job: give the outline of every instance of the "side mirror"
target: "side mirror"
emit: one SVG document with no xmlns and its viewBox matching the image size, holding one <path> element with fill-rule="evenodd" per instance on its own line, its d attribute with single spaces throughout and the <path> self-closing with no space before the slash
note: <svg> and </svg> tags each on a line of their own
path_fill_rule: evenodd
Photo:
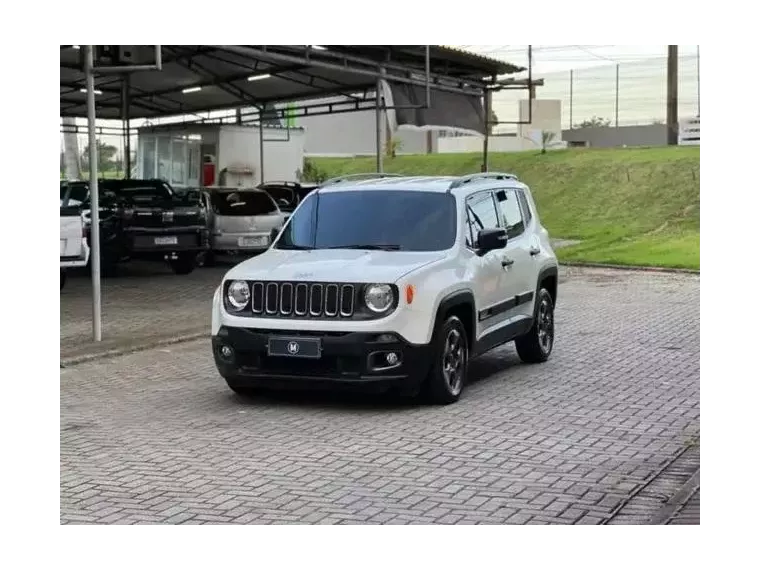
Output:
<svg viewBox="0 0 760 570">
<path fill-rule="evenodd" d="M 477 236 L 479 253 L 482 255 L 490 251 L 504 248 L 507 244 L 507 233 L 505 229 L 501 228 L 486 229 L 480 230 Z"/>
</svg>

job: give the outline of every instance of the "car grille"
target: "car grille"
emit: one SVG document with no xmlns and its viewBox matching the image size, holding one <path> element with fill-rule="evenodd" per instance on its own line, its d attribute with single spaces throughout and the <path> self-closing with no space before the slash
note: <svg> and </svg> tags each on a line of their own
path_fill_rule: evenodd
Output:
<svg viewBox="0 0 760 570">
<path fill-rule="evenodd" d="M 251 287 L 251 310 L 254 315 L 305 318 L 323 317 L 334 318 L 349 318 L 354 315 L 356 302 L 356 287 L 352 284 L 328 283 L 280 282 L 252 282 Z"/>
</svg>

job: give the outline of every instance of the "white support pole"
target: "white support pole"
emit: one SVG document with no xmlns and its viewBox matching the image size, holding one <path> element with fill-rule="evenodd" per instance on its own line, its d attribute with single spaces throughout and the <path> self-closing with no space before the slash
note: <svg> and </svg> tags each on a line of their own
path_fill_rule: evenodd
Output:
<svg viewBox="0 0 760 570">
<path fill-rule="evenodd" d="M 101 318 L 101 286 L 99 210 L 98 173 L 98 152 L 95 121 L 95 100 L 93 66 L 94 46 L 89 45 L 84 47 L 87 111 L 89 147 L 90 192 L 91 212 L 91 229 L 90 234 L 91 252 L 92 288 L 93 295 L 92 300 L 92 306 L 93 314 L 92 321 L 93 341 L 98 342 L 102 341 Z"/>
</svg>

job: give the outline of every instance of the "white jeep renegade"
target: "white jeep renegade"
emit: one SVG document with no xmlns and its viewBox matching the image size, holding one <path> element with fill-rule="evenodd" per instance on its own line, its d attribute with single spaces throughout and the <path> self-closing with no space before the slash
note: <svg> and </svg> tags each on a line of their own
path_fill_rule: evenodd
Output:
<svg viewBox="0 0 760 570">
<path fill-rule="evenodd" d="M 519 357 L 526 362 L 544 362 L 551 354 L 554 338 L 554 309 L 557 300 L 558 266 L 546 229 L 542 227 L 530 189 L 513 175 L 489 172 L 459 177 L 404 177 L 377 174 L 366 180 L 345 179 L 317 188 L 299 205 L 266 252 L 231 268 L 214 294 L 212 314 L 212 350 L 218 370 L 233 391 L 246 394 L 261 384 L 312 386 L 333 382 L 391 389 L 408 398 L 422 390 L 434 403 L 447 404 L 459 399 L 467 377 L 468 360 L 514 339 Z"/>
</svg>

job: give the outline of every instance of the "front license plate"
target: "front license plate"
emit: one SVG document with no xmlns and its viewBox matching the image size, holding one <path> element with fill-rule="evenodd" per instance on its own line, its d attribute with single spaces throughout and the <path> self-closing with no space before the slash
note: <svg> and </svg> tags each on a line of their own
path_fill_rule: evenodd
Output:
<svg viewBox="0 0 760 570">
<path fill-rule="evenodd" d="M 321 357 L 321 344 L 320 339 L 291 337 L 270 337 L 268 344 L 268 356 L 280 356 L 300 358 L 308 358 L 317 359 Z"/>
<path fill-rule="evenodd" d="M 238 245 L 241 247 L 264 247 L 268 244 L 268 240 L 266 236 L 259 236 L 257 237 L 242 237 L 238 239 Z"/>
<path fill-rule="evenodd" d="M 175 245 L 178 243 L 177 236 L 163 236 L 161 237 L 155 237 L 154 242 L 157 245 Z"/>
</svg>

